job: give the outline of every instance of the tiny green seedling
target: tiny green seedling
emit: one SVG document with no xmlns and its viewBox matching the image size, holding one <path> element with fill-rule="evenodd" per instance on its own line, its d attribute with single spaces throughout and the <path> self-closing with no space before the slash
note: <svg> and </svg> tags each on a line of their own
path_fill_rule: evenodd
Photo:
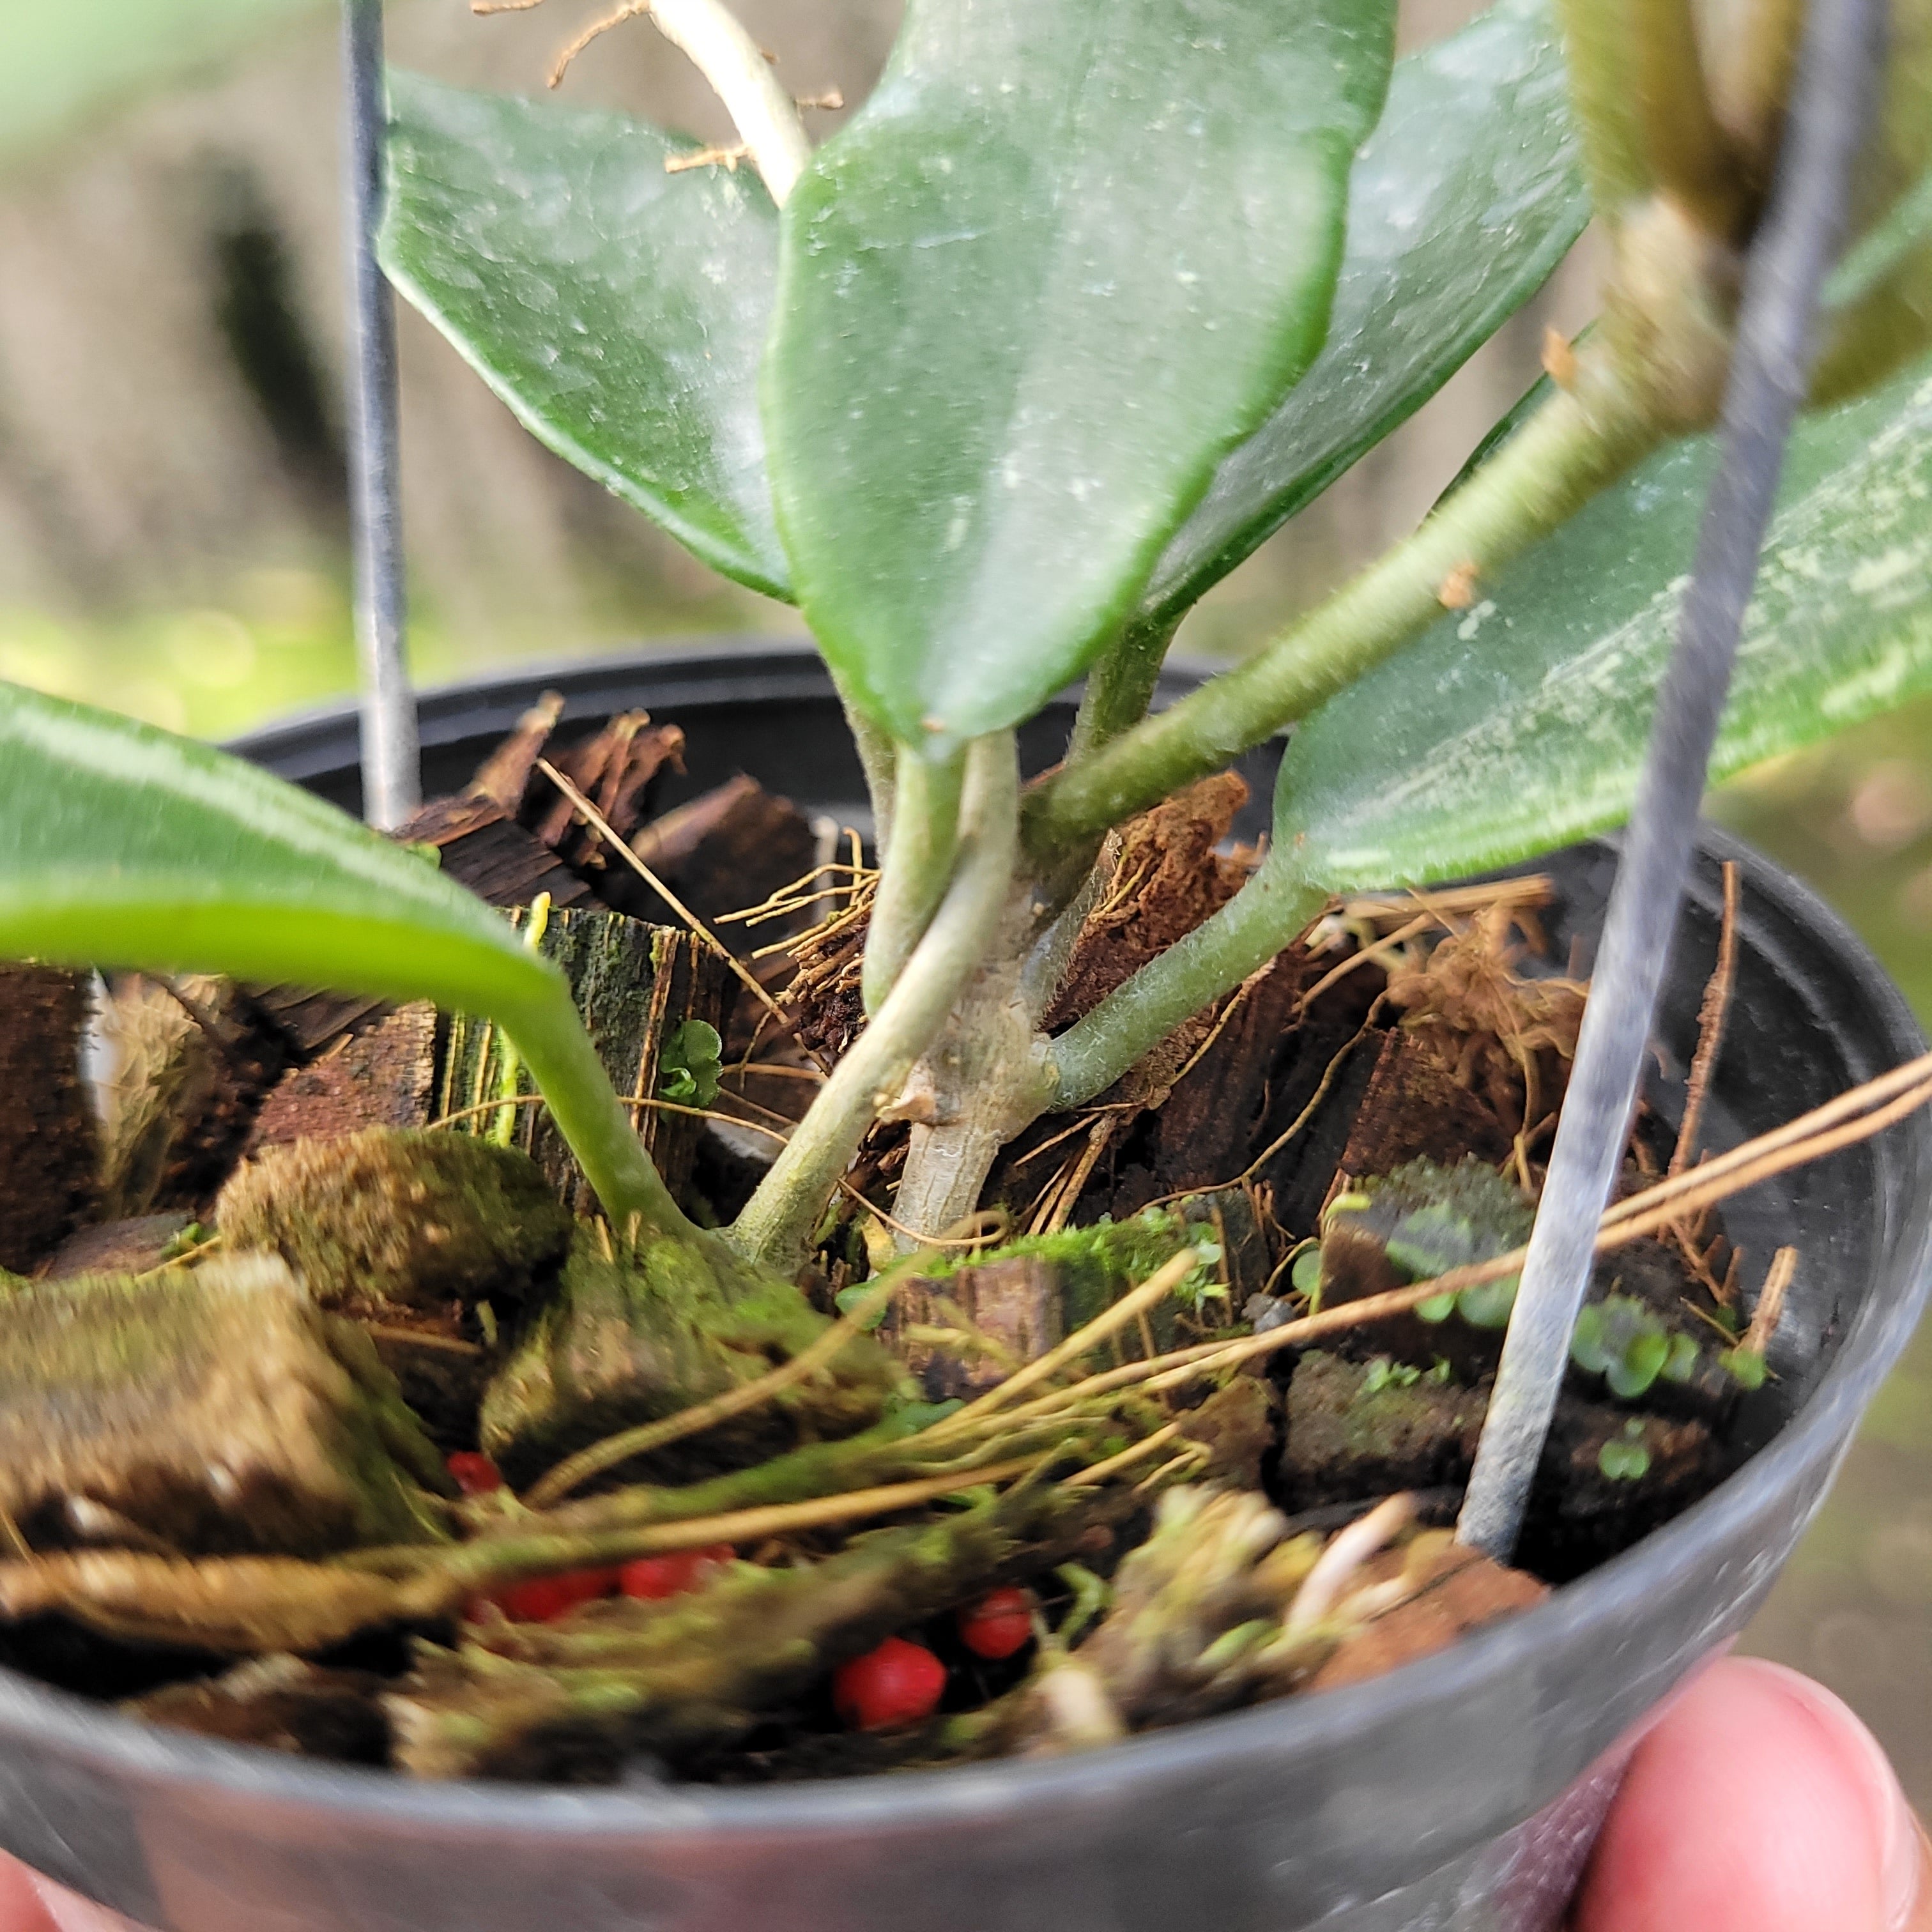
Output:
<svg viewBox="0 0 1932 1932">
<path fill-rule="evenodd" d="M 1668 62 L 1708 10 L 1505 0 L 1451 38 L 1394 61 L 1395 0 L 911 0 L 886 78 L 815 153 L 784 84 L 760 62 L 713 76 L 749 149 L 749 169 L 692 164 L 692 145 L 640 123 L 394 77 L 385 266 L 531 430 L 731 578 L 796 605 L 833 669 L 867 770 L 884 857 L 863 974 L 870 1018 L 734 1228 L 701 1236 L 673 1204 L 604 1074 L 556 970 L 435 868 L 259 771 L 106 714 L 0 686 L 0 956 L 316 983 L 488 1015 L 512 1038 L 613 1220 L 790 1274 L 872 1121 L 911 1087 L 924 1105 L 893 1208 L 900 1224 L 934 1234 L 974 1209 L 998 1148 L 1045 1112 L 1082 1106 L 1296 937 L 1334 892 L 1432 881 L 1520 859 L 1616 823 L 1628 809 L 1710 464 L 1743 249 L 1762 211 L 1787 76 L 1753 55 L 1789 8 L 1749 0 L 1693 62 Z M 1866 199 L 1768 547 L 1715 770 L 1723 776 L 1932 686 L 1932 379 L 1920 365 L 1932 304 L 1932 0 L 1894 0 L 1894 52 L 1861 176 Z M 1612 260 L 1604 314 L 1420 528 L 1240 665 L 1153 716 L 1154 680 L 1176 626 L 1208 589 L 1419 406 L 1540 286 L 1594 212 Z M 1042 1028 L 1109 830 L 1292 723 L 1266 861 L 1232 902 L 1054 1038 Z M 1065 760 L 1022 794 L 1015 735 L 1068 680 L 1086 690 Z M 687 1028 L 664 1047 L 661 1099 L 703 1106 L 718 1076 L 714 1042 Z M 1669 1340 L 1636 1331 L 1593 1346 L 1613 1387 L 1637 1388 L 1682 1366 Z M 1479 1325 L 1508 1320 L 1510 1283 L 1460 1301 Z M 1712 98 L 1726 103 L 1724 137 L 1698 147 L 1669 130 L 1713 124 Z"/>
<path fill-rule="evenodd" d="M 704 1021 L 688 1019 L 680 1023 L 665 1041 L 659 1057 L 659 1096 L 669 1102 L 702 1109 L 710 1108 L 718 1096 L 722 1076 L 723 1043 L 716 1028 Z"/>
<path fill-rule="evenodd" d="M 1643 1442 L 1644 1426 L 1642 1419 L 1633 1417 L 1624 1424 L 1622 1435 L 1606 1439 L 1598 1452 L 1598 1466 L 1601 1474 L 1611 1481 L 1637 1481 L 1648 1473 L 1652 1463 L 1651 1454 Z"/>
</svg>

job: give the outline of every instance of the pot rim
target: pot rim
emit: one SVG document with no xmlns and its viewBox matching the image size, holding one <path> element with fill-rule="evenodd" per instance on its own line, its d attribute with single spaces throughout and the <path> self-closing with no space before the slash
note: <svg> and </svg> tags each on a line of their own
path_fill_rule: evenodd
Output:
<svg viewBox="0 0 1932 1932">
<path fill-rule="evenodd" d="M 1426 1679 L 1430 1698 L 1471 1698 L 1526 1670 L 1536 1654 L 1594 1628 L 1612 1645 L 1665 1583 L 1692 1578 L 1762 1506 L 1766 1492 L 1797 1486 L 1808 1470 L 1842 1452 L 1864 1406 L 1916 1324 L 1932 1285 L 1932 1198 L 1910 1202 L 1882 1282 L 1855 1316 L 1831 1366 L 1798 1413 L 1715 1490 L 1637 1544 L 1508 1621 L 1378 1678 L 1310 1696 L 1288 1697 L 1132 1738 L 1090 1754 L 737 1790 L 687 1785 L 591 1790 L 481 1780 L 416 1781 L 382 1768 L 325 1764 L 170 1731 L 0 1668 L 0 1741 L 50 1746 L 70 1763 L 146 1784 L 193 1786 L 210 1796 L 244 1792 L 252 1803 L 334 1815 L 368 1828 L 406 1834 L 413 1826 L 538 1838 L 907 1830 L 1038 1808 L 1050 1799 L 1102 1804 L 1115 1790 L 1275 1758 L 1286 1750 L 1318 1751 L 1360 1735 L 1388 1700 L 1406 1702 Z M 508 670 L 425 693 L 426 722 L 522 687 L 690 672 L 803 671 L 829 697 L 830 680 L 808 642 L 759 639 L 754 646 L 699 644 Z M 1924 1051 L 1924 1037 L 1903 996 L 1844 920 L 1808 888 L 1739 838 L 1706 825 L 1700 849 L 1744 866 L 1753 896 L 1810 931 L 1852 986 L 1898 1060 Z M 326 724 L 352 724 L 356 706 L 338 703 L 280 720 L 235 742 L 230 748 L 259 758 Z M 1922 1166 L 1932 1166 L 1932 1123 L 1922 1112 L 1900 1124 Z M 1170 660 L 1162 682 L 1184 688 L 1207 668 Z"/>
</svg>

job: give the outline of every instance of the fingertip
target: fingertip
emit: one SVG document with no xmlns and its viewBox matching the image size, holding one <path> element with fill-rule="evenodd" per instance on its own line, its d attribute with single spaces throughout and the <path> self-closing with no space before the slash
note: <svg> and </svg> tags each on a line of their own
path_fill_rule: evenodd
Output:
<svg viewBox="0 0 1932 1932">
<path fill-rule="evenodd" d="M 9 1856 L 0 1853 L 0 1932 L 140 1932 L 131 1922 L 51 1883 Z"/>
<path fill-rule="evenodd" d="M 1640 1746 L 1592 1862 L 1574 1918 L 1577 1932 L 1901 1932 L 1912 1923 L 1920 1858 L 1916 1826 L 1882 1754 L 1854 1714 L 1823 1688 L 1780 1666 L 1754 1660 L 1724 1660 L 1689 1687 Z"/>
</svg>

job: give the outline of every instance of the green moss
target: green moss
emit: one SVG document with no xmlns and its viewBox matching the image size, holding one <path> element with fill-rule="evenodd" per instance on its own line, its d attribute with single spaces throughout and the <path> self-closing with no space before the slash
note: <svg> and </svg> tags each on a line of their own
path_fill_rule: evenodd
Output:
<svg viewBox="0 0 1932 1932">
<path fill-rule="evenodd" d="M 1118 1224 L 1109 1220 L 1047 1234 L 1022 1237 L 992 1250 L 949 1259 L 934 1267 L 926 1278 L 940 1282 L 963 1268 L 1024 1256 L 1036 1256 L 1054 1264 L 1059 1272 L 1066 1327 L 1070 1332 L 1103 1312 L 1129 1288 L 1148 1278 L 1185 1245 L 1200 1242 L 1199 1230 L 1189 1226 L 1180 1213 L 1164 1208 L 1153 1208 Z M 1178 1298 L 1185 1300 L 1186 1284 L 1184 1284 Z"/>
<path fill-rule="evenodd" d="M 811 1346 L 830 1324 L 790 1283 L 751 1272 L 715 1243 L 652 1236 L 634 1245 L 610 1242 L 602 1229 L 580 1233 L 554 1295 L 526 1329 L 484 1396 L 481 1442 L 515 1481 L 534 1474 L 589 1442 L 707 1400 L 759 1377 Z M 876 1422 L 904 1381 L 899 1366 L 868 1339 L 856 1337 L 823 1370 L 728 1423 L 674 1445 L 663 1466 L 676 1473 L 703 1474 L 764 1459 L 806 1440 L 846 1437 Z"/>
<path fill-rule="evenodd" d="M 518 1300 L 562 1258 L 571 1236 L 572 1220 L 527 1156 L 469 1136 L 376 1128 L 334 1141 L 304 1141 L 266 1150 L 232 1178 L 218 1202 L 218 1226 L 231 1250 L 262 1248 L 281 1254 L 322 1306 L 362 1310 L 392 1304 L 436 1308 L 452 1300 Z"/>
</svg>

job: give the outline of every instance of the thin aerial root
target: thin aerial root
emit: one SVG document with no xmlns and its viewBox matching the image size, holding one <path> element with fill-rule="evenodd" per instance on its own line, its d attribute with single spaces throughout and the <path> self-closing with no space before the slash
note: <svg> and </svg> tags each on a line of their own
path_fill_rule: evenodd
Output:
<svg viewBox="0 0 1932 1932">
<path fill-rule="evenodd" d="M 1368 1514 L 1334 1534 L 1296 1594 L 1285 1620 L 1284 1636 L 1291 1640 L 1309 1632 L 1329 1617 L 1365 1563 L 1377 1555 L 1413 1522 L 1417 1508 L 1414 1496 L 1406 1492 L 1388 1497 Z"/>
<path fill-rule="evenodd" d="M 1700 1006 L 1698 1041 L 1688 1076 L 1685 1106 L 1667 1174 L 1675 1177 L 1690 1165 L 1694 1158 L 1709 1087 L 1722 1043 L 1735 980 L 1739 890 L 1739 870 L 1735 862 L 1725 861 L 1723 868 L 1724 894 L 1723 912 L 1717 960 Z"/>
<path fill-rule="evenodd" d="M 575 58 L 596 39 L 629 20 L 649 15 L 651 10 L 650 0 L 624 0 L 624 4 L 584 29 L 560 52 L 546 82 L 552 90 L 560 86 Z"/>
<path fill-rule="evenodd" d="M 1750 1324 L 1740 1345 L 1742 1350 L 1764 1357 L 1780 1326 L 1788 1291 L 1795 1276 L 1798 1257 L 1796 1248 L 1786 1246 L 1776 1252 L 1759 1297 Z"/>
<path fill-rule="evenodd" d="M 664 162 L 664 173 L 675 175 L 706 166 L 721 166 L 734 174 L 740 163 L 749 158 L 749 148 L 742 142 L 725 147 L 708 147 L 685 153 L 668 155 Z"/>
</svg>

